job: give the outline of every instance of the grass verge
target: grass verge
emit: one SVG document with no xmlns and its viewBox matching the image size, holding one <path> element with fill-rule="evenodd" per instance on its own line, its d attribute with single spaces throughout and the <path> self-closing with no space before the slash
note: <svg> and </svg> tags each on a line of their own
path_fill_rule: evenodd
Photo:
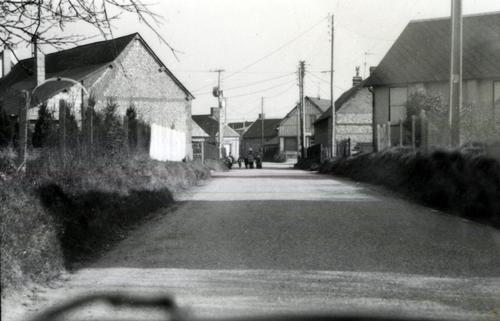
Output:
<svg viewBox="0 0 500 321">
<path fill-rule="evenodd" d="M 198 180 L 208 178 L 210 174 L 208 167 L 199 163 L 161 162 L 139 155 L 126 155 L 129 157 L 98 158 L 91 161 L 83 160 L 79 157 L 61 159 L 48 152 L 29 162 L 27 174 L 21 176 L 12 172 L 0 178 L 1 248 L 1 277 L 2 295 L 9 289 L 19 288 L 31 281 L 43 283 L 56 276 L 65 269 L 70 269 L 75 265 L 93 258 L 125 235 L 127 230 L 146 219 L 156 210 L 169 205 L 173 200 L 172 194 L 196 183 Z"/>
</svg>

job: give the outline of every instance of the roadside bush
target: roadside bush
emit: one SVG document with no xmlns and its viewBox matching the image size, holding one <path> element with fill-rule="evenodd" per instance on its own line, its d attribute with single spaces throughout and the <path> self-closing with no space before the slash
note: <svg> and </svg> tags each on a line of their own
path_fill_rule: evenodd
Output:
<svg viewBox="0 0 500 321">
<path fill-rule="evenodd" d="M 2 296 L 5 292 L 5 289 L 18 288 L 31 281 L 36 282 L 44 282 L 51 279 L 59 274 L 63 267 L 63 258 L 53 218 L 48 215 L 28 182 L 17 179 L 0 180 L 0 204 L 1 222 L 0 226 L 1 246 L 1 282 Z"/>
<path fill-rule="evenodd" d="M 0 200 L 2 264 L 2 289 L 16 287 L 29 280 L 42 281 L 49 279 L 61 271 L 63 267 L 70 269 L 76 264 L 93 259 L 126 234 L 130 228 L 144 221 L 158 209 L 166 207 L 172 203 L 174 193 L 194 184 L 200 179 L 208 178 L 210 174 L 207 167 L 197 163 L 163 162 L 152 160 L 147 155 L 137 154 L 116 155 L 112 158 L 100 156 L 90 159 L 75 152 L 67 154 L 63 160 L 56 150 L 43 149 L 38 157 L 29 161 L 26 174 L 22 176 L 10 175 L 0 182 Z"/>
<path fill-rule="evenodd" d="M 320 168 L 320 172 L 333 174 L 348 177 L 358 181 L 362 181 L 382 185 L 392 190 L 405 195 L 423 204 L 474 220 L 500 227 L 500 162 L 479 153 L 464 153 L 457 151 L 436 151 L 429 154 L 425 154 L 408 149 L 396 148 L 384 152 L 361 155 L 354 157 L 326 162 Z"/>
</svg>

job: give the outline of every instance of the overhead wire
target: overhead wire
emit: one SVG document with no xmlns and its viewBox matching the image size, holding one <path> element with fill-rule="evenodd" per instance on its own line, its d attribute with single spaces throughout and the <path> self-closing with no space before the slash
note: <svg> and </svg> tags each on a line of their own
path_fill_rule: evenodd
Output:
<svg viewBox="0 0 500 321">
<path fill-rule="evenodd" d="M 283 49 L 303 36 L 315 28 L 326 20 L 328 16 L 322 18 L 310 27 L 296 36 L 275 49 L 254 61 L 248 64 L 234 72 L 231 73 L 224 77 L 225 80 L 232 77 L 237 74 L 238 74 L 255 65 L 273 55 Z M 201 87 L 194 90 L 195 92 L 199 90 L 204 89 L 212 85 L 206 85 Z"/>
<path fill-rule="evenodd" d="M 288 82 L 281 83 L 274 86 L 273 86 L 259 90 L 243 94 L 233 95 L 234 96 L 229 96 L 226 98 L 234 98 L 248 96 L 271 90 L 277 88 L 290 84 L 290 81 L 286 81 Z M 295 80 L 293 80 L 294 85 L 295 84 Z"/>
<path fill-rule="evenodd" d="M 311 72 L 306 70 L 306 75 L 312 76 L 313 77 L 325 83 L 330 84 L 330 81 L 324 79 L 316 75 Z M 346 89 L 342 87 L 334 85 L 335 88 L 345 91 Z"/>
<path fill-rule="evenodd" d="M 254 86 L 267 82 L 274 80 L 285 78 L 290 76 L 295 75 L 295 72 L 289 72 L 287 74 L 261 80 L 249 83 L 242 85 L 232 87 L 224 88 L 224 91 L 227 91 L 237 89 Z M 208 92 L 194 93 L 197 95 L 202 95 L 210 93 L 213 93 L 210 91 L 206 91 Z"/>
<path fill-rule="evenodd" d="M 277 48 L 253 62 L 243 67 L 237 71 L 232 73 L 225 77 L 225 79 L 227 79 L 245 70 L 262 61 L 276 53 L 297 40 L 312 30 L 325 21 L 328 17 L 329 16 L 321 18 L 318 22 L 317 22 L 313 25 L 298 35 Z"/>
</svg>

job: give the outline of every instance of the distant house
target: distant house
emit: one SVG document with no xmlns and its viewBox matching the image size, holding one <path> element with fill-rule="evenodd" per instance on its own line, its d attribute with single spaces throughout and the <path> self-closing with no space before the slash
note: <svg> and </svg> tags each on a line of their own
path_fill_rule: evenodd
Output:
<svg viewBox="0 0 500 321">
<path fill-rule="evenodd" d="M 264 158 L 267 160 L 271 160 L 279 150 L 279 143 L 277 127 L 281 119 L 274 118 L 270 119 L 266 118 L 262 119 L 262 115 L 259 115 L 259 118 L 253 122 L 251 126 L 243 133 L 242 140 L 241 152 L 245 155 L 251 147 L 254 152 L 260 152 L 264 151 Z M 262 138 L 263 140 L 264 146 L 262 146 Z"/>
<path fill-rule="evenodd" d="M 211 114 L 199 115 L 193 115 L 192 117 L 199 127 L 209 135 L 207 142 L 214 146 L 217 144 L 219 135 L 219 109 L 216 107 L 211 107 Z M 240 146 L 240 136 L 237 132 L 227 125 L 223 123 L 223 145 L 227 154 L 231 153 L 231 154 L 236 160 L 239 156 Z M 207 151 L 206 158 L 214 158 L 213 152 Z M 218 152 L 216 146 L 217 155 L 216 160 L 218 157 Z"/>
<path fill-rule="evenodd" d="M 335 132 L 337 141 L 350 139 L 351 152 L 355 149 L 368 152 L 372 150 L 373 141 L 372 132 L 372 95 L 368 88 L 364 87 L 365 82 L 359 75 L 359 68 L 356 68 L 356 74 L 353 78 L 353 86 L 342 94 L 335 102 L 336 116 L 336 121 Z M 314 143 L 329 147 L 331 146 L 331 127 L 332 111 L 330 106 L 314 123 L 315 131 Z"/>
<path fill-rule="evenodd" d="M 299 149 L 298 142 L 298 137 L 300 132 L 299 111 L 297 104 L 280 122 L 278 126 L 279 148 L 280 153 L 285 156 L 286 159 L 297 157 L 297 153 Z M 305 96 L 305 146 L 306 148 L 315 144 L 314 138 L 315 140 L 314 124 L 317 119 L 327 110 L 330 105 L 330 100 L 310 97 Z"/>
<path fill-rule="evenodd" d="M 212 150 L 215 150 L 213 157 L 207 157 L 207 144 L 210 144 L 210 135 L 203 130 L 193 119 L 192 122 L 192 127 L 191 125 L 192 130 L 191 135 L 192 133 L 192 141 L 193 159 L 198 160 L 204 161 L 206 159 L 218 159 L 218 152 L 216 146 L 213 146 Z M 214 145 L 216 144 L 211 144 Z"/>
<path fill-rule="evenodd" d="M 440 18 L 438 19 L 418 20 L 410 22 L 374 71 L 365 85 L 373 87 L 374 93 L 374 126 L 391 123 L 392 144 L 397 144 L 398 122 L 407 120 L 415 106 L 423 106 L 429 119 L 428 132 L 428 145 L 441 147 L 449 145 L 448 118 L 450 63 L 450 18 Z M 463 19 L 463 107 L 460 114 L 460 143 L 477 142 L 491 143 L 500 140 L 500 12 L 466 16 Z"/>
<path fill-rule="evenodd" d="M 249 121 L 244 121 L 240 122 L 233 122 L 226 124 L 233 129 L 241 135 L 251 126 L 253 122 Z"/>
<path fill-rule="evenodd" d="M 191 132 L 191 101 L 194 97 L 165 65 L 138 33 L 135 33 L 114 39 L 92 43 L 44 55 L 39 52 L 36 59 L 32 58 L 19 61 L 0 81 L 0 102 L 9 114 L 18 115 L 19 107 L 24 104 L 22 90 L 31 90 L 47 78 L 70 78 L 73 82 L 62 81 L 50 82 L 38 88 L 33 100 L 38 103 L 47 102 L 49 110 L 57 111 L 60 99 L 69 102 L 77 120 L 81 122 L 83 113 L 82 108 L 83 103 L 88 98 L 74 82 L 81 83 L 96 100 L 96 110 L 102 109 L 111 98 L 119 105 L 118 113 L 123 116 L 130 106 L 134 106 L 140 119 L 151 125 L 150 154 L 153 158 L 164 160 L 179 160 L 192 157 Z M 37 104 L 29 112 L 29 119 L 35 119 L 37 115 Z M 5 60 L 2 65 L 9 66 Z"/>
</svg>

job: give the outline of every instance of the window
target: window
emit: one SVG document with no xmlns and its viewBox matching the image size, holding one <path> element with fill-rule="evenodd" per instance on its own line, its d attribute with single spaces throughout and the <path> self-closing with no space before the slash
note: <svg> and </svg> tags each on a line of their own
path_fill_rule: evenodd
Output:
<svg viewBox="0 0 500 321">
<path fill-rule="evenodd" d="M 317 117 L 316 115 L 309 115 L 309 128 L 308 128 L 311 132 L 314 128 L 314 122 L 316 121 Z"/>
<path fill-rule="evenodd" d="M 390 88 L 389 92 L 389 96 L 390 110 L 389 118 L 392 123 L 397 123 L 401 120 L 403 120 L 406 118 L 407 100 L 407 87 L 396 87 L 394 88 Z"/>
<path fill-rule="evenodd" d="M 493 94 L 493 100 L 494 110 L 495 120 L 498 122 L 500 122 L 500 81 L 496 81 L 495 83 L 494 81 Z"/>
</svg>

